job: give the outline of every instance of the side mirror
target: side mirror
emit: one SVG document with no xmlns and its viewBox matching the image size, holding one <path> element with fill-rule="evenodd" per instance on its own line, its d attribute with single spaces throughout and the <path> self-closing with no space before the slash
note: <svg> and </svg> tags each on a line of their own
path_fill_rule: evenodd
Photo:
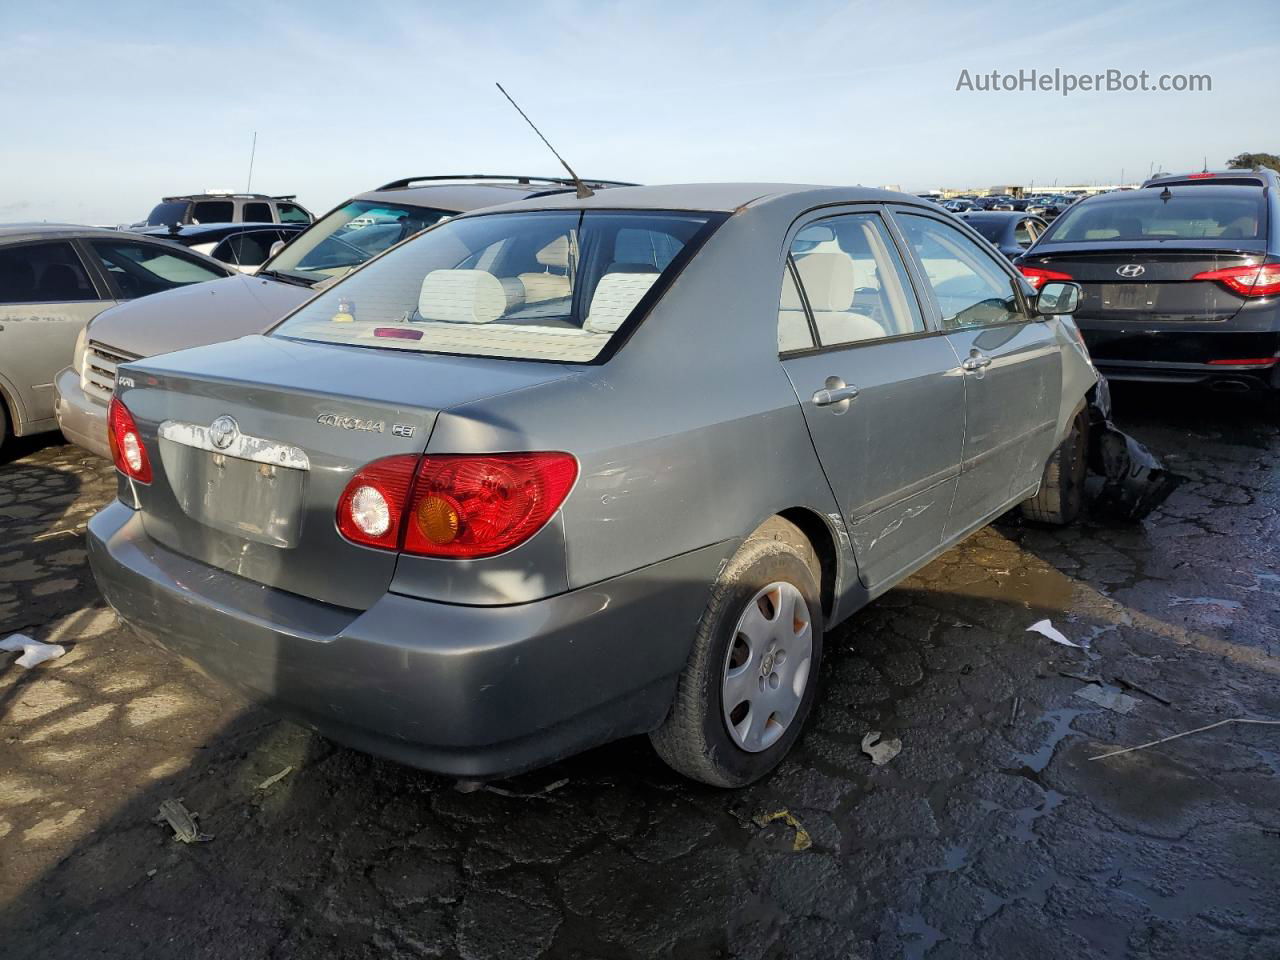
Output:
<svg viewBox="0 0 1280 960">
<path fill-rule="evenodd" d="M 1078 309 L 1082 295 L 1082 288 L 1078 283 L 1061 281 L 1051 281 L 1045 283 L 1037 296 L 1035 305 L 1036 313 L 1041 316 L 1068 315 L 1072 314 Z"/>
<path fill-rule="evenodd" d="M 286 244 L 284 240 L 278 240 L 271 244 L 269 250 L 268 259 L 272 259 L 282 250 L 283 250 Z"/>
</svg>

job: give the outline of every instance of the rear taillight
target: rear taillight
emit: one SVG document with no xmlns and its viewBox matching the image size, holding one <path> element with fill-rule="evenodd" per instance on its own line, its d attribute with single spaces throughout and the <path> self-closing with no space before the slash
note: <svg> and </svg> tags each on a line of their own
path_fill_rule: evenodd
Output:
<svg viewBox="0 0 1280 960">
<path fill-rule="evenodd" d="M 1196 274 L 1192 279 L 1218 282 L 1239 295 L 1247 297 L 1263 297 L 1280 293 L 1280 264 L 1235 266 Z"/>
<path fill-rule="evenodd" d="M 356 543 L 384 549 L 400 549 L 409 554 L 450 558 L 477 558 L 495 555 L 523 543 L 539 531 L 562 505 L 577 477 L 577 461 L 566 453 L 540 452 L 483 455 L 399 456 L 373 462 L 356 473 L 340 498 L 337 517 L 340 533 Z"/>
<path fill-rule="evenodd" d="M 404 512 L 420 457 L 416 455 L 400 455 L 375 461 L 358 470 L 345 489 L 339 501 L 337 513 L 337 525 L 343 536 L 352 541 L 366 546 L 395 550 L 399 547 Z"/>
<path fill-rule="evenodd" d="M 108 440 L 115 467 L 126 476 L 142 484 L 150 484 L 152 480 L 152 471 L 148 455 L 132 415 L 118 397 L 113 396 L 108 407 Z"/>
<path fill-rule="evenodd" d="M 1017 267 L 1033 288 L 1038 290 L 1046 281 L 1070 281 L 1074 279 L 1070 274 L 1027 265 L 1021 265 Z"/>
</svg>

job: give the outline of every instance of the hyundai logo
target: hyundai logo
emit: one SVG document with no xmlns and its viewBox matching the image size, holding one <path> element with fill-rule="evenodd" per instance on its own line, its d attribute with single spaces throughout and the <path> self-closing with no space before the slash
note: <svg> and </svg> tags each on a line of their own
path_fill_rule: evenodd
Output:
<svg viewBox="0 0 1280 960">
<path fill-rule="evenodd" d="M 239 434 L 238 424 L 232 417 L 224 415 L 215 419 L 209 427 L 209 436 L 213 446 L 220 450 L 224 450 L 230 447 Z"/>
<path fill-rule="evenodd" d="M 1118 268 L 1116 272 L 1119 276 L 1132 279 L 1142 276 L 1145 272 L 1145 267 L 1140 264 L 1126 264 Z"/>
</svg>

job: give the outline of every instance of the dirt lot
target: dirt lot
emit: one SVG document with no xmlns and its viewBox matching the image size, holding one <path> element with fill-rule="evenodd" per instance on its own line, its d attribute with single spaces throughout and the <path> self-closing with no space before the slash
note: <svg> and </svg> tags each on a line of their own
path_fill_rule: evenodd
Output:
<svg viewBox="0 0 1280 960">
<path fill-rule="evenodd" d="M 1280 957 L 1280 727 L 1231 725 L 1109 760 L 1090 757 L 1231 717 L 1280 719 L 1280 416 L 1255 398 L 1117 390 L 1118 419 L 1190 479 L 1157 514 L 1138 527 L 1086 524 L 1057 532 L 1002 520 L 866 609 L 829 639 L 825 697 L 799 750 L 768 781 L 738 793 L 695 787 L 666 771 L 641 739 L 619 743 L 491 790 L 461 793 L 452 782 L 338 748 L 223 691 L 160 651 L 137 644 L 101 606 L 81 548 L 81 524 L 114 494 L 110 465 L 50 438 L 17 443 L 0 456 L 0 638 L 19 629 L 70 648 L 65 658 L 26 672 L 0 653 L 0 945 L 5 958 L 160 957 L 611 957 L 1052 958 Z M 182 797 L 214 840 L 184 846 L 151 821 L 161 800 Z M 868 730 L 902 740 L 902 754 L 878 768 L 858 746 Z M 1076 695 L 1092 676 L 1133 699 L 1123 714 Z M 1045 616 L 1089 651 L 1055 645 L 1025 628 Z M 263 790 L 258 784 L 290 766 L 292 771 Z"/>
</svg>

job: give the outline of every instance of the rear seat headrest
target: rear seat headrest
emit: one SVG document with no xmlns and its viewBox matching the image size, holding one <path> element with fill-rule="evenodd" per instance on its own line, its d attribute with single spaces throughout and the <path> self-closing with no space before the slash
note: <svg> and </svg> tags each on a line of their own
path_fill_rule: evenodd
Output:
<svg viewBox="0 0 1280 960">
<path fill-rule="evenodd" d="M 845 253 L 817 252 L 796 257 L 795 262 L 802 285 L 813 311 L 846 311 L 850 309 L 855 291 L 855 273 L 853 261 Z"/>
<path fill-rule="evenodd" d="M 519 281 L 505 282 L 486 271 L 473 269 L 432 270 L 423 280 L 418 303 L 418 311 L 423 320 L 456 323 L 484 324 L 496 320 L 523 302 L 523 288 Z"/>
<path fill-rule="evenodd" d="M 601 277 L 593 295 L 584 328 L 590 332 L 611 333 L 617 330 L 660 276 L 657 272 L 609 272 Z"/>
</svg>

